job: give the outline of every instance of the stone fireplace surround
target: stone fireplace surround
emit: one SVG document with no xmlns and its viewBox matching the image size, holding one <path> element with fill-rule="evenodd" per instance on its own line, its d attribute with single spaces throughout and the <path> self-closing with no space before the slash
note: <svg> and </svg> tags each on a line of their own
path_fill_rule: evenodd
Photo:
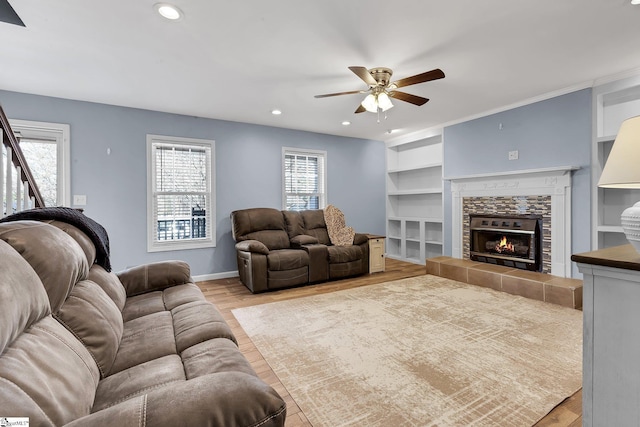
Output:
<svg viewBox="0 0 640 427">
<path fill-rule="evenodd" d="M 527 212 L 529 204 L 526 200 L 550 200 L 549 227 L 542 230 L 549 242 L 546 254 L 546 269 L 543 263 L 543 271 L 559 277 L 571 277 L 571 172 L 580 168 L 571 166 L 505 172 L 492 174 L 482 174 L 445 178 L 451 182 L 452 204 L 452 257 L 464 259 L 465 248 L 464 235 L 464 224 L 469 222 L 464 210 L 469 211 L 469 202 L 477 209 L 475 202 L 483 199 L 490 203 L 494 200 L 512 200 L 518 213 L 536 213 L 535 211 Z M 491 212 L 496 212 L 494 205 Z M 465 257 L 468 259 L 468 248 Z M 468 230 L 465 237 L 468 239 Z"/>
</svg>

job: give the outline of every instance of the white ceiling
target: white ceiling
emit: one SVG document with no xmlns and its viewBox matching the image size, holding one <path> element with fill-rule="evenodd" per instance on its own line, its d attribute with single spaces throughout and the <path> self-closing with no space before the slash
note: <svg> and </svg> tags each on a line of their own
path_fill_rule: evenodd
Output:
<svg viewBox="0 0 640 427">
<path fill-rule="evenodd" d="M 155 0 L 67 1 L 9 0 L 27 28 L 0 22 L 0 89 L 331 134 L 388 141 L 480 115 L 530 100 L 591 86 L 593 82 L 640 72 L 640 6 L 632 6 L 628 0 L 400 0 L 390 1 L 306 0 L 173 0 L 186 16 L 176 23 L 161 18 L 154 9 Z M 347 67 L 355 65 L 369 68 L 381 66 L 395 70 L 392 81 L 440 67 L 447 75 L 444 79 L 402 88 L 406 91 L 432 100 L 421 107 L 394 100 L 395 106 L 379 124 L 374 113 L 353 114 L 364 94 L 317 99 L 313 95 L 367 88 Z M 274 107 L 284 111 L 279 117 L 269 113 Z M 341 126 L 343 120 L 352 121 L 351 126 Z M 400 130 L 390 135 L 388 129 Z"/>
</svg>

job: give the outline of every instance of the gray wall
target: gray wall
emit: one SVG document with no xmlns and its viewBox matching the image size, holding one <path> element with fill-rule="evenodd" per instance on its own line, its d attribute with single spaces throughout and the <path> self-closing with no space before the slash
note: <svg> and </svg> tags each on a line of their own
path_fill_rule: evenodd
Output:
<svg viewBox="0 0 640 427">
<path fill-rule="evenodd" d="M 573 173 L 572 208 L 572 253 L 590 251 L 591 225 L 591 177 L 590 170 L 591 158 L 592 112 L 591 89 L 587 89 L 444 128 L 444 153 L 443 176 L 450 177 L 560 166 L 578 166 L 582 168 Z M 450 182 L 444 181 L 444 252 L 447 256 L 452 254 L 451 205 Z M 519 160 L 508 160 L 508 151 L 519 150 Z M 578 272 L 574 264 L 574 278 Z"/>
<path fill-rule="evenodd" d="M 208 119 L 4 91 L 0 91 L 0 102 L 9 118 L 69 124 L 71 129 L 71 194 L 87 194 L 86 214 L 103 225 L 109 231 L 114 271 L 143 263 L 167 259 L 182 259 L 191 265 L 193 276 L 233 271 L 237 269 L 229 215 L 232 210 L 253 207 L 272 207 L 280 209 L 282 204 L 281 150 L 283 146 L 327 151 L 328 202 L 340 208 L 345 214 L 347 223 L 358 231 L 383 234 L 385 229 L 385 151 L 383 142 L 340 137 L 262 126 Z M 146 202 L 147 182 L 146 159 L 146 134 L 154 134 L 215 140 L 217 244 L 215 248 L 153 253 L 146 252 Z"/>
</svg>

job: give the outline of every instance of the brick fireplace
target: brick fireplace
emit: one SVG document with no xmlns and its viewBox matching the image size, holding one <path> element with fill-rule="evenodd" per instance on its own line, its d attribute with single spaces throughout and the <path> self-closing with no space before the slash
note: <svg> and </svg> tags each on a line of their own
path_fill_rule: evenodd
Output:
<svg viewBox="0 0 640 427">
<path fill-rule="evenodd" d="M 451 181 L 452 203 L 452 254 L 454 258 L 470 259 L 470 242 L 469 221 L 470 215 L 476 215 L 539 216 L 541 220 L 541 243 L 542 247 L 540 271 L 562 277 L 571 277 L 571 172 L 578 167 L 562 167 L 508 172 L 500 174 L 486 174 L 447 178 Z"/>
</svg>

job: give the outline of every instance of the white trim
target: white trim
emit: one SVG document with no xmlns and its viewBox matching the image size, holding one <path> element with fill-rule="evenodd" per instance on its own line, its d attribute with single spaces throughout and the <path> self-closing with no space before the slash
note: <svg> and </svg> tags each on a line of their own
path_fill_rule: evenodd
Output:
<svg viewBox="0 0 640 427">
<path fill-rule="evenodd" d="M 442 129 L 449 126 L 485 117 L 502 112 L 571 93 L 580 90 L 595 87 L 624 79 L 636 77 L 640 76 L 640 67 L 625 71 L 601 77 L 591 80 L 584 81 L 570 86 L 529 98 L 518 102 L 506 105 L 468 116 L 443 123 L 438 124 L 428 128 L 385 140 L 386 144 L 396 145 L 422 139 L 437 133 L 436 129 Z"/>
<path fill-rule="evenodd" d="M 202 139 L 147 134 L 146 138 L 147 148 L 147 252 L 154 252 L 180 250 L 208 248 L 216 246 L 216 225 L 215 172 L 215 141 Z M 156 225 L 153 219 L 153 189 L 155 165 L 153 159 L 153 143 L 158 143 L 172 145 L 181 145 L 179 144 L 203 146 L 210 148 L 211 152 L 208 170 L 209 207 L 207 226 L 210 230 L 210 236 L 206 238 L 175 241 L 167 241 L 159 242 L 155 240 Z"/>
<path fill-rule="evenodd" d="M 281 154 L 281 191 L 282 189 L 281 200 L 282 210 L 286 210 L 285 166 L 285 155 L 291 153 L 303 155 L 314 155 L 323 158 L 322 182 L 323 190 L 321 194 L 319 206 L 320 209 L 324 209 L 328 204 L 327 171 L 328 159 L 327 152 L 323 150 L 318 150 L 301 148 L 287 147 L 282 146 Z"/>
<path fill-rule="evenodd" d="M 58 204 L 65 206 L 71 206 L 70 173 L 70 124 L 64 124 L 13 119 L 8 120 L 14 132 L 19 131 L 26 140 L 31 137 L 35 138 L 34 133 L 45 134 L 47 138 L 55 138 L 58 149 L 57 155 L 58 157 L 58 166 L 57 176 L 59 181 L 57 186 L 58 196 Z"/>
<path fill-rule="evenodd" d="M 464 177 L 446 178 L 451 181 L 452 205 L 452 257 L 462 258 L 463 249 L 463 197 L 517 196 L 551 195 L 551 229 L 553 230 L 551 238 L 551 274 L 562 277 L 571 277 L 571 185 L 571 172 L 580 168 L 573 166 L 566 167 L 534 169 L 529 170 L 477 175 L 471 175 Z"/>
<path fill-rule="evenodd" d="M 231 271 L 216 273 L 202 275 L 194 276 L 192 277 L 194 282 L 198 282 L 221 279 L 237 277 L 239 276 L 239 272 L 237 271 Z"/>
</svg>

